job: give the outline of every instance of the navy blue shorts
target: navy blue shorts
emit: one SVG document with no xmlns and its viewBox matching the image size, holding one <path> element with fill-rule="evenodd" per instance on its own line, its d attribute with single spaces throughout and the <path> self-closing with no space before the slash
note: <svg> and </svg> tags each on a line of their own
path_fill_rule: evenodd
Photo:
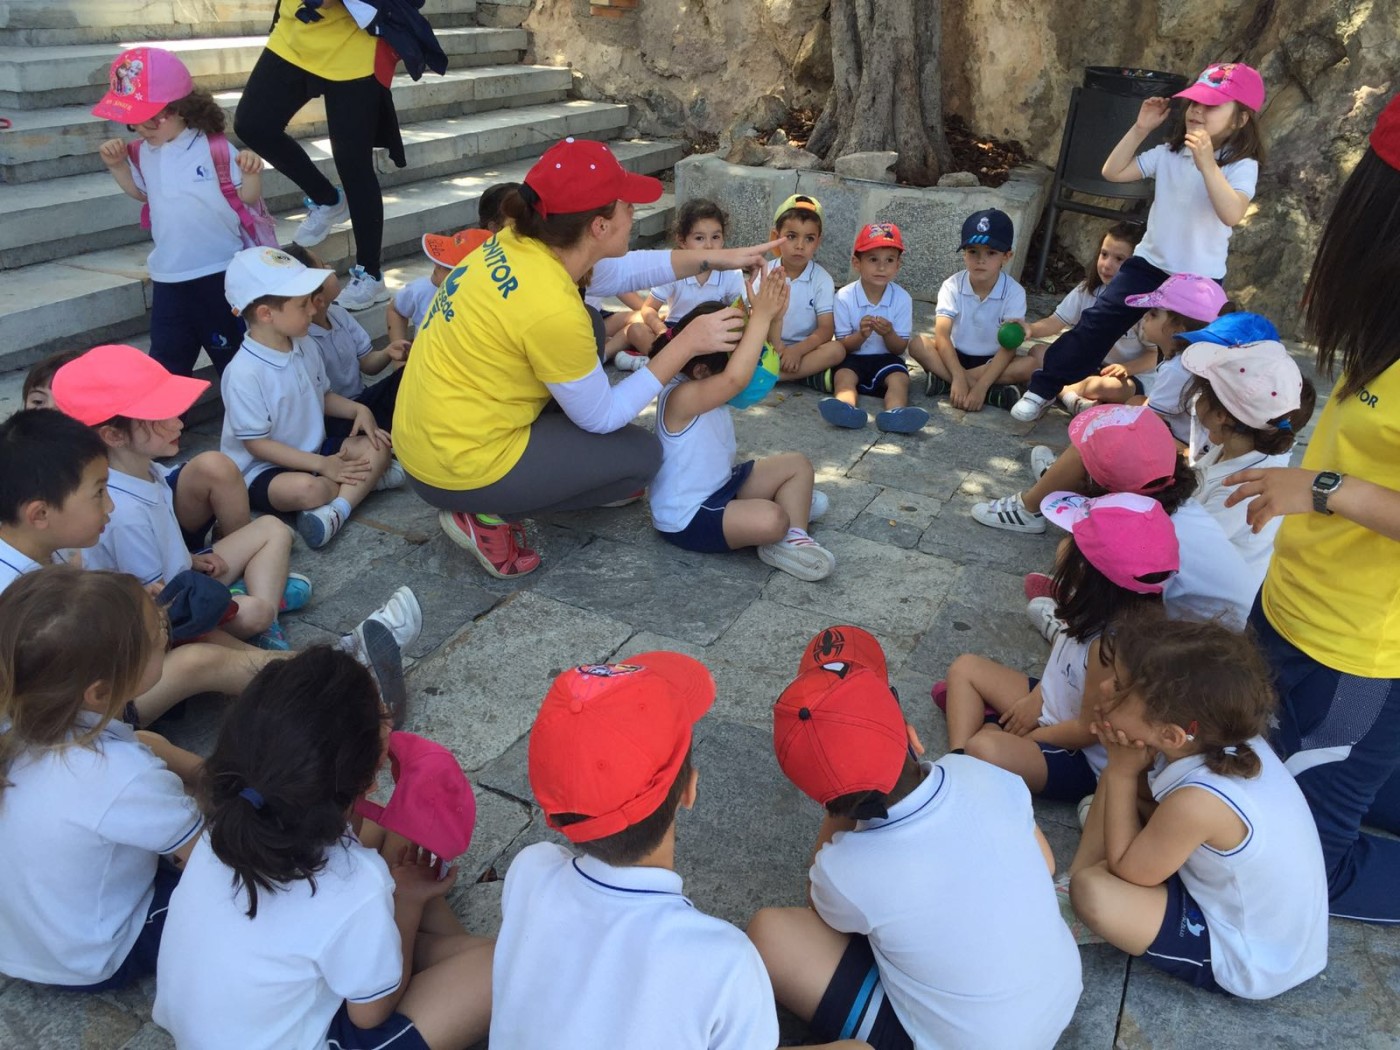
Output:
<svg viewBox="0 0 1400 1050">
<path fill-rule="evenodd" d="M 842 1039 L 863 1039 L 877 1050 L 913 1050 L 914 1044 L 902 1025 L 885 995 L 867 936 L 856 934 L 851 939 L 809 1025 L 813 1035 L 826 1042 Z"/>
<path fill-rule="evenodd" d="M 180 525 L 183 543 L 190 552 L 201 552 L 208 548 L 208 538 L 216 522 L 216 518 L 212 516 L 197 529 L 189 530 Z M 186 464 L 182 463 L 176 467 L 167 475 L 166 480 L 173 496 L 177 493 L 179 478 Z"/>
<path fill-rule="evenodd" d="M 1047 779 L 1044 787 L 1036 796 L 1051 801 L 1076 802 L 1096 792 L 1097 778 L 1083 751 L 1069 749 L 1037 741 L 1047 766 Z"/>
<path fill-rule="evenodd" d="M 370 408 L 378 428 L 391 432 L 397 396 L 403 373 L 401 367 L 382 380 L 366 385 L 359 395 L 350 400 Z M 326 442 L 333 442 L 336 450 L 349 436 L 353 421 L 337 417 L 325 416 Z"/>
<path fill-rule="evenodd" d="M 891 375 L 897 373 L 909 374 L 909 370 L 902 356 L 890 353 L 876 354 L 848 354 L 843 361 L 836 367 L 836 371 L 847 370 L 853 372 L 857 378 L 856 388 L 858 393 L 869 396 L 879 396 L 883 394 L 887 378 Z"/>
<path fill-rule="evenodd" d="M 289 512 L 271 505 L 268 489 L 273 479 L 280 475 L 288 473 L 300 473 L 289 468 L 272 466 L 259 473 L 248 485 L 250 507 L 262 513 L 281 514 Z M 345 438 L 328 435 L 317 453 L 324 456 L 337 455 Z"/>
<path fill-rule="evenodd" d="M 180 872 L 172 863 L 162 858 L 157 867 L 154 882 L 154 894 L 143 926 L 138 938 L 119 968 L 107 980 L 86 986 L 65 986 L 68 990 L 93 992 L 124 988 L 142 978 L 155 975 L 159 948 L 171 896 L 180 879 Z"/>
<path fill-rule="evenodd" d="M 1163 923 L 1155 939 L 1142 956 L 1145 962 L 1195 987 L 1222 994 L 1229 995 L 1214 979 L 1211 963 L 1210 932 L 1198 904 L 1187 890 L 1179 875 L 1174 873 L 1166 882 L 1167 902 Z"/>
<path fill-rule="evenodd" d="M 985 356 L 971 355 L 955 349 L 958 361 L 964 370 L 970 370 L 982 367 L 986 365 L 992 360 L 995 355 Z"/>
<path fill-rule="evenodd" d="M 326 1036 L 326 1045 L 337 1050 L 429 1050 L 428 1045 L 411 1020 L 402 1014 L 394 1012 L 382 1023 L 374 1028 L 366 1029 L 355 1026 L 348 1016 L 348 1004 L 343 1002 L 333 1018 Z"/>
<path fill-rule="evenodd" d="M 704 501 L 684 529 L 674 532 L 657 531 L 662 538 L 683 549 L 703 553 L 726 553 L 732 550 L 724 538 L 722 523 L 725 509 L 734 498 L 751 473 L 755 462 L 751 460 L 735 466 L 727 482 L 708 497 Z"/>
</svg>

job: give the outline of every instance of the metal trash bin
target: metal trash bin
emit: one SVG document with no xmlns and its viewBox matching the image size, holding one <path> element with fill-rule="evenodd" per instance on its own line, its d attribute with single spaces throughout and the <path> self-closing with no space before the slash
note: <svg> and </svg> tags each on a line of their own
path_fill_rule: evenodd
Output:
<svg viewBox="0 0 1400 1050">
<path fill-rule="evenodd" d="M 1072 90 L 1043 229 L 1043 236 L 1033 284 L 1041 287 L 1059 212 L 1070 211 L 1115 219 L 1141 217 L 1154 189 L 1148 180 L 1130 183 L 1110 183 L 1100 175 L 1104 160 L 1134 122 L 1144 97 L 1171 96 L 1187 87 L 1189 79 L 1179 74 L 1152 70 L 1097 66 L 1085 68 L 1082 85 Z M 1073 193 L 1137 202 L 1137 206 L 1124 212 L 1075 199 Z M 1146 138 L 1139 152 L 1164 142 L 1171 120 Z"/>
</svg>

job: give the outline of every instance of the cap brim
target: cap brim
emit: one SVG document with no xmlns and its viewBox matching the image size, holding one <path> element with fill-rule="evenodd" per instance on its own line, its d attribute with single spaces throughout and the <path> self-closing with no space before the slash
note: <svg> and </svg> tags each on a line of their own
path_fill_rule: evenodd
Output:
<svg viewBox="0 0 1400 1050">
<path fill-rule="evenodd" d="M 1041 501 L 1041 512 L 1049 521 L 1065 531 L 1072 533 L 1078 522 L 1083 520 L 1085 516 L 1084 510 L 1089 498 L 1081 494 L 1067 491 L 1057 491 L 1049 494 Z"/>
<path fill-rule="evenodd" d="M 1217 105 L 1233 100 L 1231 96 L 1220 90 L 1198 82 L 1177 93 L 1174 98 L 1182 98 L 1211 106 Z"/>
<path fill-rule="evenodd" d="M 628 172 L 624 175 L 617 198 L 632 204 L 648 204 L 657 201 L 662 195 L 664 187 L 659 179 Z"/>
<path fill-rule="evenodd" d="M 1128 306 L 1136 308 L 1156 308 L 1159 304 L 1155 299 L 1155 292 L 1126 296 L 1123 302 Z"/>
<path fill-rule="evenodd" d="M 1182 353 L 1182 365 L 1191 373 L 1198 376 L 1206 375 L 1212 364 L 1231 348 L 1214 342 L 1197 342 L 1189 345 Z"/>
<path fill-rule="evenodd" d="M 716 688 L 713 677 L 702 662 L 686 655 L 667 651 L 652 651 L 636 655 L 616 662 L 641 666 L 665 679 L 682 705 L 688 720 L 693 724 L 706 714 L 716 698 Z"/>
<path fill-rule="evenodd" d="M 832 663 L 845 663 L 870 669 L 883 679 L 888 681 L 888 667 L 880 642 L 868 631 L 850 624 L 835 624 L 818 632 L 807 642 L 797 668 L 798 676 L 809 670 Z"/>
<path fill-rule="evenodd" d="M 1011 246 L 998 241 L 996 242 L 985 241 L 981 242 L 965 242 L 960 246 L 959 251 L 963 251 L 969 248 L 982 247 L 991 249 L 996 251 L 1005 252 L 1013 250 Z"/>
<path fill-rule="evenodd" d="M 188 410 L 210 385 L 210 381 L 175 375 L 171 375 L 165 380 L 144 394 L 140 399 L 128 406 L 121 414 L 129 418 L 150 421 L 161 421 L 175 418 Z"/>
<path fill-rule="evenodd" d="M 284 282 L 280 282 L 277 287 L 263 287 L 234 308 L 240 315 L 249 303 L 266 296 L 276 296 L 289 298 L 312 294 L 321 288 L 329 277 L 334 276 L 334 271 L 327 269 L 314 269 L 308 268 L 288 275 Z"/>
<path fill-rule="evenodd" d="M 109 91 L 90 112 L 96 117 L 122 124 L 140 124 L 152 119 L 166 108 L 167 102 L 137 101 L 128 96 L 119 95 Z"/>
</svg>

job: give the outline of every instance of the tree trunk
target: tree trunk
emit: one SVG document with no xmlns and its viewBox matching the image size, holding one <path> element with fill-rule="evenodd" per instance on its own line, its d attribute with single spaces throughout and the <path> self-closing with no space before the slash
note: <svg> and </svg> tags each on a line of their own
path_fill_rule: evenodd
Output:
<svg viewBox="0 0 1400 1050">
<path fill-rule="evenodd" d="M 933 185 L 951 160 L 942 125 L 940 62 L 942 0 L 832 0 L 830 15 L 834 77 L 828 101 L 814 127 L 807 148 L 830 163 L 853 151 L 894 150 L 900 154 L 894 171 L 901 182 L 916 185 Z"/>
</svg>

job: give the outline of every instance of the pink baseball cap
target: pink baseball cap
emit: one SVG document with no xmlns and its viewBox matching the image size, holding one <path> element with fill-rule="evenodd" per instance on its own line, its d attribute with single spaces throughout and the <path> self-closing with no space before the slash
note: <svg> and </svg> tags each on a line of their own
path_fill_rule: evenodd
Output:
<svg viewBox="0 0 1400 1050">
<path fill-rule="evenodd" d="M 1212 106 L 1231 101 L 1235 101 L 1255 112 L 1261 111 L 1266 98 L 1265 87 L 1261 76 L 1255 69 L 1242 63 L 1211 64 L 1199 75 L 1196 82 L 1174 96 Z"/>
<path fill-rule="evenodd" d="M 1145 294 L 1128 296 L 1123 300 L 1130 307 L 1146 309 L 1167 309 L 1192 319 L 1204 322 L 1214 321 L 1227 302 L 1227 297 L 1219 284 L 1210 278 L 1185 273 L 1172 275 L 1155 290 Z"/>
<path fill-rule="evenodd" d="M 1400 170 L 1400 93 L 1397 93 L 1383 109 L 1370 135 L 1369 142 L 1370 148 L 1392 169 Z"/>
<path fill-rule="evenodd" d="M 1157 594 L 1162 592 L 1165 580 L 1150 582 L 1144 578 L 1179 570 L 1179 547 L 1174 525 L 1160 503 L 1148 497 L 1130 493 L 1115 493 L 1097 498 L 1061 491 L 1049 494 L 1042 503 L 1041 511 L 1049 521 L 1072 534 L 1076 544 L 1089 562 L 1114 584 L 1136 593 Z"/>
<path fill-rule="evenodd" d="M 164 49 L 142 46 L 123 51 L 112 63 L 109 75 L 110 89 L 91 111 L 97 117 L 125 124 L 139 124 L 154 118 L 170 103 L 186 97 L 193 92 L 195 86 L 189 71 L 176 55 Z"/>
<path fill-rule="evenodd" d="M 1207 342 L 1191 344 L 1182 354 L 1182 365 L 1192 373 L 1206 379 L 1219 402 L 1235 419 L 1252 428 L 1263 429 L 1271 426 L 1273 421 L 1296 410 L 1301 404 L 1302 377 L 1298 367 L 1281 343 L 1269 339 L 1235 346 L 1222 346 Z"/>
<path fill-rule="evenodd" d="M 125 345 L 104 345 L 92 349 L 57 370 L 51 384 L 51 393 L 59 410 L 86 425 L 93 426 L 116 417 L 153 421 L 172 419 L 188 410 L 209 385 L 209 381 L 173 375 L 159 363 L 137 348 Z"/>
<path fill-rule="evenodd" d="M 396 731 L 390 734 L 388 749 L 395 789 L 385 807 L 361 798 L 355 805 L 356 812 L 447 861 L 454 859 L 467 851 L 474 831 L 476 806 L 473 788 L 452 753 L 440 744 L 408 732 Z"/>
<path fill-rule="evenodd" d="M 1068 427 L 1069 438 L 1078 451 L 1091 478 L 1107 491 L 1144 494 L 1159 491 L 1169 486 L 1174 478 L 1178 452 L 1170 430 L 1160 416 L 1145 405 L 1104 404 L 1091 407 L 1073 418 Z"/>
</svg>

